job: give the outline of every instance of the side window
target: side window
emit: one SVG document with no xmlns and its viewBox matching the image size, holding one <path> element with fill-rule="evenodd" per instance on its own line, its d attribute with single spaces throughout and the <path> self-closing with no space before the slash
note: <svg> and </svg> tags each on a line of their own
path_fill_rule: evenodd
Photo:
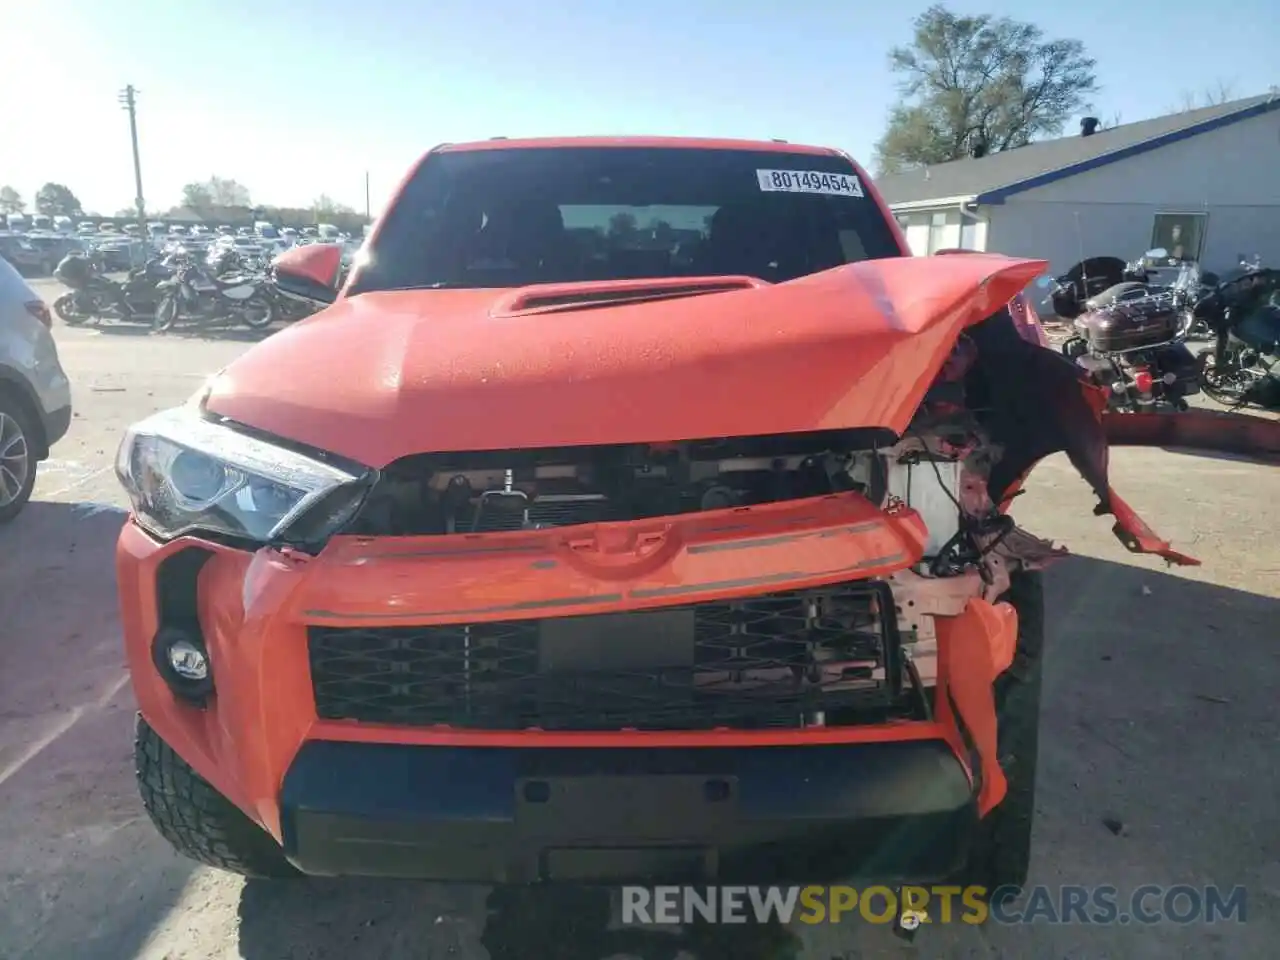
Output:
<svg viewBox="0 0 1280 960">
<path fill-rule="evenodd" d="M 1179 260 L 1199 260 L 1202 255 L 1207 223 L 1207 215 L 1202 213 L 1161 213 L 1154 216 L 1151 248 L 1166 248 L 1171 258 Z"/>
</svg>

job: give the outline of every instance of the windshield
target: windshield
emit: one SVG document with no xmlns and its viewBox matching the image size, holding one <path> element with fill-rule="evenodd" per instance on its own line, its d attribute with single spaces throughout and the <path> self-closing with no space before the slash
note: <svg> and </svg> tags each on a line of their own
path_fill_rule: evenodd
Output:
<svg viewBox="0 0 1280 960">
<path fill-rule="evenodd" d="M 410 179 L 368 249 L 369 260 L 352 283 L 351 295 L 377 290 L 443 287 L 510 287 L 541 283 L 745 274 L 776 283 L 855 261 L 903 255 L 883 214 L 861 185 L 851 164 L 841 156 L 688 148 L 567 148 L 506 148 L 431 154 Z"/>
<path fill-rule="evenodd" d="M 1197 261 L 1185 261 L 1181 266 L 1176 280 L 1173 288 L 1186 292 L 1193 291 L 1198 288 L 1201 282 L 1201 270 Z"/>
</svg>

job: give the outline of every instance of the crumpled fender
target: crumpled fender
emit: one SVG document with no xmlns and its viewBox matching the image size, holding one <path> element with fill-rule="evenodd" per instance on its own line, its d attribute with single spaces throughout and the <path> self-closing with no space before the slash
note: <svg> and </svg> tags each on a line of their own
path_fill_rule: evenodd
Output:
<svg viewBox="0 0 1280 960">
<path fill-rule="evenodd" d="M 1170 414 L 1102 412 L 1100 419 L 1109 446 L 1151 446 L 1202 454 L 1230 455 L 1273 464 L 1280 464 L 1280 421 L 1236 413 L 1197 409 Z M 1171 563 L 1181 565 L 1199 565 L 1199 561 L 1175 550 L 1155 533 L 1129 505 L 1108 488 L 1111 512 L 1116 517 L 1115 534 L 1133 552 L 1157 554 Z"/>
<path fill-rule="evenodd" d="M 1004 455 L 993 467 L 987 484 L 991 501 L 1006 507 L 1034 466 L 1052 454 L 1063 452 L 1099 498 L 1095 515 L 1114 515 L 1113 533 L 1129 551 L 1157 555 L 1174 565 L 1199 565 L 1199 561 L 1172 548 L 1109 485 L 1109 442 L 1113 432 L 1125 442 L 1156 443 L 1175 434 L 1177 427 L 1111 426 L 1115 419 L 1139 416 L 1107 414 L 1107 392 L 1091 383 L 1085 373 L 1057 351 L 1036 345 L 1020 335 L 1008 310 L 1000 312 L 968 330 L 979 358 L 969 377 L 969 386 L 983 411 L 979 414 L 994 442 L 1004 448 Z M 1186 419 L 1185 437 L 1208 443 L 1212 429 L 1194 415 Z M 1250 427 L 1237 427 L 1237 443 L 1250 434 Z M 1253 439 L 1265 432 L 1261 427 L 1252 427 Z M 1169 419 L 1183 415 L 1159 415 Z"/>
</svg>

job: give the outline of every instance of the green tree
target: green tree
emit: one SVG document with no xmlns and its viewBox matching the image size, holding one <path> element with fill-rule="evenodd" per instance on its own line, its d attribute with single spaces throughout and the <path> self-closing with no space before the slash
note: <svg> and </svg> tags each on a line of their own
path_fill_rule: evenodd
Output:
<svg viewBox="0 0 1280 960">
<path fill-rule="evenodd" d="M 20 214 L 24 212 L 26 205 L 18 191 L 7 185 L 0 188 L 0 214 Z"/>
<path fill-rule="evenodd" d="M 876 146 L 875 163 L 882 174 L 960 158 L 979 148 L 992 153 L 1024 145 L 1038 137 L 1059 135 L 1070 116 L 1088 105 L 1089 95 L 1096 91 L 1095 61 L 1087 56 L 1082 42 L 1074 39 L 1046 39 L 1038 26 L 1004 17 L 958 15 L 937 4 L 915 18 L 912 44 L 890 51 L 890 68 L 901 77 L 899 102 L 892 108 L 887 129 Z"/>
<path fill-rule="evenodd" d="M 35 206 L 38 213 L 50 216 L 79 216 L 82 212 L 82 205 L 71 190 L 63 184 L 48 182 L 42 186 L 35 196 Z"/>
</svg>

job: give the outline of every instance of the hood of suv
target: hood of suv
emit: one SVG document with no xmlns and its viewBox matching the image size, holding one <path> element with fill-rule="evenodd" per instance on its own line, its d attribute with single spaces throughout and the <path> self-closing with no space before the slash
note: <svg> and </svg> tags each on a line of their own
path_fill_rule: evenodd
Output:
<svg viewBox="0 0 1280 960">
<path fill-rule="evenodd" d="M 864 427 L 904 430 L 962 329 L 998 309 L 1045 269 L 1045 263 L 987 255 L 950 258 L 899 258 L 853 264 L 782 284 L 672 296 L 655 284 L 655 301 L 620 302 L 609 297 L 610 284 L 559 286 L 551 308 L 511 290 L 432 290 L 370 293 L 346 299 L 252 348 L 215 379 L 204 404 L 214 414 L 379 468 L 410 453 L 651 442 Z"/>
</svg>

